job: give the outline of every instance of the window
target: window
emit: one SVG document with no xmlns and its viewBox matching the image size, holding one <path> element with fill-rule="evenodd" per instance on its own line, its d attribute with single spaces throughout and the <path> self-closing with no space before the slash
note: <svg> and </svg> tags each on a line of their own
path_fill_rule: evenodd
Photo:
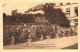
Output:
<svg viewBox="0 0 80 52">
<path fill-rule="evenodd" d="M 78 25 L 78 23 L 75 23 L 75 25 Z"/>
<path fill-rule="evenodd" d="M 61 7 L 63 4 L 64 3 L 60 3 Z"/>
<path fill-rule="evenodd" d="M 68 6 L 70 3 L 67 3 Z"/>
<path fill-rule="evenodd" d="M 78 22 L 78 19 L 75 19 L 75 22 Z"/>
<path fill-rule="evenodd" d="M 78 15 L 78 7 L 75 7 L 75 11 L 77 17 Z"/>
<path fill-rule="evenodd" d="M 67 17 L 70 17 L 70 8 L 66 8 L 66 13 Z"/>
</svg>

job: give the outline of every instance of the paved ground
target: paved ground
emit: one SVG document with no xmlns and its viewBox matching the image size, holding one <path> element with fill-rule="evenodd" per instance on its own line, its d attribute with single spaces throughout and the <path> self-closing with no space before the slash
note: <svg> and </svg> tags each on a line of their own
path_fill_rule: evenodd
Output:
<svg viewBox="0 0 80 52">
<path fill-rule="evenodd" d="M 28 42 L 26 46 L 26 43 L 17 44 L 13 45 L 10 45 L 4 46 L 4 49 L 37 49 L 35 48 L 40 49 L 78 49 L 78 36 L 70 36 L 72 37 L 67 37 L 59 38 L 51 39 L 47 39 L 40 41 L 33 42 L 29 43 Z"/>
</svg>

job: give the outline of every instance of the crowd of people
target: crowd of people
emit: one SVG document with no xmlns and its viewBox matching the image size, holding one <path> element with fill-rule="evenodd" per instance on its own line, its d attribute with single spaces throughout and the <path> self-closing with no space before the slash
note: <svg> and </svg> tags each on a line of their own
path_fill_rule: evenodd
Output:
<svg viewBox="0 0 80 52">
<path fill-rule="evenodd" d="M 36 40 L 40 40 L 41 41 L 45 39 L 50 39 L 57 38 L 70 36 L 77 35 L 77 32 L 75 31 L 70 27 L 71 28 L 66 28 L 58 26 L 44 25 L 33 25 L 28 29 L 23 29 L 21 30 L 17 28 L 16 30 L 8 32 L 10 33 L 8 33 L 9 35 L 11 45 L 12 44 L 16 44 L 18 41 L 20 36 L 21 37 L 25 37 L 24 41 L 25 39 L 26 41 L 27 42 L 31 42 Z"/>
</svg>

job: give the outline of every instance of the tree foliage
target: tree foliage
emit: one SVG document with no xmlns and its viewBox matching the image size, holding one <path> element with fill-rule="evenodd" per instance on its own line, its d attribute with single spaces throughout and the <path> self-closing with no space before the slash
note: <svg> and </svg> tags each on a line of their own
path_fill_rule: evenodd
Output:
<svg viewBox="0 0 80 52">
<path fill-rule="evenodd" d="M 69 20 L 68 19 L 62 11 L 61 9 L 56 9 L 54 8 L 52 3 L 47 3 L 44 5 L 44 9 L 43 9 L 45 13 L 45 17 L 48 19 L 51 24 L 55 24 L 60 26 L 69 27 L 70 27 Z"/>
<path fill-rule="evenodd" d="M 7 17 L 6 16 L 5 12 L 4 14 L 3 12 L 3 18 Z"/>
<path fill-rule="evenodd" d="M 34 17 L 33 19 L 33 14 L 27 14 L 17 13 L 17 10 L 13 10 L 12 13 L 12 15 L 10 16 L 6 16 L 5 12 L 4 14 L 3 12 L 3 17 L 5 17 L 4 20 L 4 22 L 9 23 L 34 23 L 35 21 Z"/>
</svg>

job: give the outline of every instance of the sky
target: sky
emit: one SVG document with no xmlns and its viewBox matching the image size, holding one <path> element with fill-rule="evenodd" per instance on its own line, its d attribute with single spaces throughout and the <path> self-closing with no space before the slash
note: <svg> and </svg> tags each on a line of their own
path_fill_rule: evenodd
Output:
<svg viewBox="0 0 80 52">
<path fill-rule="evenodd" d="M 19 13 L 23 13 L 28 10 L 28 9 L 33 7 L 39 4 L 46 3 L 46 2 L 55 3 L 59 1 L 57 0 L 3 0 L 3 4 L 2 2 L 3 6 L 6 2 L 7 3 L 3 8 L 3 12 L 7 14 L 7 15 L 11 15 L 11 11 L 17 9 Z M 68 3 L 68 1 L 71 2 L 75 2 L 76 1 L 77 3 L 77 0 L 72 1 L 74 0 L 67 0 Z M 63 1 L 61 1 L 61 0 L 58 2 L 67 2 L 62 0 Z"/>
</svg>

